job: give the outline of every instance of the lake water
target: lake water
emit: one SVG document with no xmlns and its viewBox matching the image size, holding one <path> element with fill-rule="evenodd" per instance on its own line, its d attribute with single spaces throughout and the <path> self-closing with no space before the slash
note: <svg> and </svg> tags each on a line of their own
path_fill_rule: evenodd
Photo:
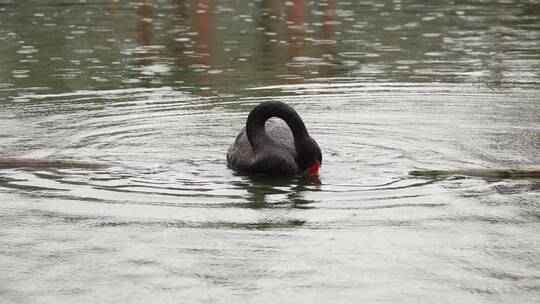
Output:
<svg viewBox="0 0 540 304">
<path fill-rule="evenodd" d="M 0 169 L 0 303 L 540 303 L 540 179 L 487 179 L 459 176 L 440 179 L 413 178 L 407 174 L 409 170 L 540 166 L 540 4 L 536 1 L 408 1 L 203 0 L 185 1 L 28 1 L 0 0 L 0 155 L 104 161 L 114 166 L 107 169 Z M 319 177 L 272 177 L 239 175 L 226 168 L 225 155 L 252 107 L 266 100 L 284 101 L 296 108 L 323 150 L 323 163 Z"/>
</svg>

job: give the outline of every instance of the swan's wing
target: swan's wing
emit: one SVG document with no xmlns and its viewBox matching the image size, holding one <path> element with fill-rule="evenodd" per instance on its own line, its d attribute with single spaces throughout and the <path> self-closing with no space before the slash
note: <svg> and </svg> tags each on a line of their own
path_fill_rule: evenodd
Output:
<svg viewBox="0 0 540 304">
<path fill-rule="evenodd" d="M 293 159 L 296 157 L 296 149 L 294 143 L 294 139 L 292 133 L 290 129 L 284 121 L 278 118 L 272 118 L 267 121 L 265 127 L 266 133 L 274 142 L 276 144 L 280 145 L 284 150 L 288 152 Z"/>
<path fill-rule="evenodd" d="M 288 126 L 280 119 L 269 119 L 266 124 L 266 132 L 269 141 L 256 156 L 253 151 L 244 128 L 240 132 L 235 141 L 228 150 L 227 155 L 227 166 L 236 171 L 242 172 L 263 173 L 286 174 L 297 174 L 299 169 L 295 161 L 296 153 L 293 136 Z"/>
<path fill-rule="evenodd" d="M 251 166 L 254 160 L 254 153 L 252 148 L 249 142 L 244 127 L 240 132 L 236 138 L 234 143 L 229 147 L 227 154 L 227 166 L 232 169 L 238 171 L 244 171 Z"/>
</svg>

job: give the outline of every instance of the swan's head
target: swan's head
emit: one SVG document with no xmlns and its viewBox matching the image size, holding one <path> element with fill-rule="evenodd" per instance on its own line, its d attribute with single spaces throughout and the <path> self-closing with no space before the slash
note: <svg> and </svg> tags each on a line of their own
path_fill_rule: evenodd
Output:
<svg viewBox="0 0 540 304">
<path fill-rule="evenodd" d="M 307 172 L 311 174 L 317 174 L 322 163 L 322 154 L 320 149 L 318 145 L 314 139 L 309 136 L 299 145 L 297 145 L 297 156 L 296 161 L 298 165 L 299 165 L 303 172 Z"/>
</svg>

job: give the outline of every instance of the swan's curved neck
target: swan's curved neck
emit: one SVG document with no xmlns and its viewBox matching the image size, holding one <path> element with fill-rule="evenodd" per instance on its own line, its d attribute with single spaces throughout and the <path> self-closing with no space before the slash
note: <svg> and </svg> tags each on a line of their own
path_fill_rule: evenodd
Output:
<svg viewBox="0 0 540 304">
<path fill-rule="evenodd" d="M 295 145 L 300 141 L 308 136 L 309 136 L 304 123 L 296 111 L 291 107 L 284 103 L 275 101 L 268 101 L 260 104 L 251 111 L 248 117 L 246 125 L 246 133 L 249 141 L 254 150 L 256 150 L 268 143 L 269 139 L 265 131 L 265 122 L 272 117 L 277 117 L 285 121 L 289 127 L 294 137 Z"/>
</svg>

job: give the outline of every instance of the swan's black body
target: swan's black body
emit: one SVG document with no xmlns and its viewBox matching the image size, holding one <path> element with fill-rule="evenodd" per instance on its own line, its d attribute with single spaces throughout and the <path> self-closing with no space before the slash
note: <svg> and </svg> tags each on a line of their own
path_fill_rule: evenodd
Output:
<svg viewBox="0 0 540 304">
<path fill-rule="evenodd" d="M 235 141 L 228 150 L 227 157 L 227 166 L 236 171 L 249 173 L 291 175 L 301 173 L 309 169 L 315 173 L 322 162 L 321 150 L 313 138 L 309 136 L 306 128 L 301 118 L 293 108 L 282 102 L 271 101 L 259 104 L 250 113 L 247 119 L 246 127 L 241 130 Z M 281 119 L 269 119 L 275 117 Z"/>
</svg>

